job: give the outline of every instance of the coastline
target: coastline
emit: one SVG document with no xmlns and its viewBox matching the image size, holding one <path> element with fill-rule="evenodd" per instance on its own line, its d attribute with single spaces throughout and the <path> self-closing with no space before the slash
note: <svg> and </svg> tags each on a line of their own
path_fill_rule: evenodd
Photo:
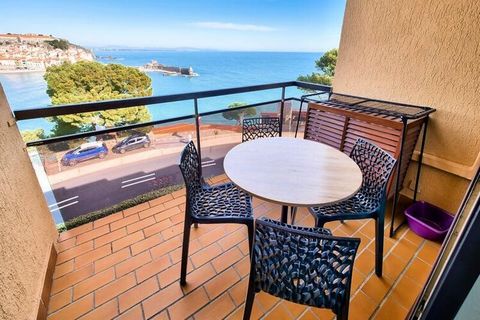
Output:
<svg viewBox="0 0 480 320">
<path fill-rule="evenodd" d="M 45 73 L 45 70 L 0 70 L 0 74 L 9 74 L 26 73 Z"/>
</svg>

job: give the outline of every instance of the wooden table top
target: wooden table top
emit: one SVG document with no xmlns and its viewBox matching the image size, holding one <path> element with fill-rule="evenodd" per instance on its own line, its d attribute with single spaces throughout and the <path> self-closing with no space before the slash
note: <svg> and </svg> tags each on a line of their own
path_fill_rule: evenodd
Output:
<svg viewBox="0 0 480 320">
<path fill-rule="evenodd" d="M 295 206 L 320 206 L 337 202 L 347 199 L 356 193 L 362 184 L 362 174 L 357 164 L 345 154 L 338 150 L 324 144 L 308 140 L 282 137 L 257 139 L 237 145 L 228 152 L 224 160 L 224 170 L 229 179 L 240 188 L 255 196 L 266 200 L 284 205 Z"/>
</svg>

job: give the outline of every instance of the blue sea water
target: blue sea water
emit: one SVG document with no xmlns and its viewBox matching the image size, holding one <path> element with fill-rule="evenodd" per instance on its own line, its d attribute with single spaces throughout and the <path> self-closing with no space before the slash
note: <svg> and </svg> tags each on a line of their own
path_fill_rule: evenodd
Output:
<svg viewBox="0 0 480 320">
<path fill-rule="evenodd" d="M 94 51 L 99 61 L 105 63 L 117 63 L 130 66 L 141 66 L 153 60 L 166 65 L 187 67 L 191 66 L 199 76 L 195 77 L 167 76 L 153 72 L 148 73 L 152 80 L 153 95 L 161 95 L 209 90 L 295 80 L 298 75 L 311 73 L 314 69 L 314 61 L 320 57 L 322 53 L 274 52 L 235 52 L 213 51 L 174 51 L 110 50 L 108 51 Z M 41 73 L 18 73 L 14 74 L 0 74 L 0 81 L 6 93 L 10 106 L 14 110 L 46 106 L 50 105 L 50 100 L 46 92 L 46 84 Z M 281 93 L 280 89 L 203 99 L 199 101 L 199 112 L 211 111 L 224 108 L 233 102 L 240 101 L 250 103 L 279 99 Z M 180 102 L 148 106 L 154 120 L 190 114 L 194 111 L 192 101 Z M 45 119 L 22 121 L 19 125 L 21 130 L 28 130 L 41 128 L 48 132 L 53 125 Z M 288 88 L 286 96 L 298 96 L 302 93 L 295 88 Z"/>
</svg>

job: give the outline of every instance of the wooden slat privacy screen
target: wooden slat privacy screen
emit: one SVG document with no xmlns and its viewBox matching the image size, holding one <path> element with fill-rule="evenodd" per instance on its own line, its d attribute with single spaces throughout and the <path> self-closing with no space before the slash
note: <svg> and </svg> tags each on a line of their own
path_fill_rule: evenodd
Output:
<svg viewBox="0 0 480 320">
<path fill-rule="evenodd" d="M 349 155 L 358 138 L 363 138 L 372 142 L 388 152 L 398 160 L 401 148 L 403 123 L 399 117 L 389 116 L 372 111 L 356 110 L 326 101 L 322 102 L 308 103 L 307 119 L 304 138 L 324 143 L 340 150 Z M 400 187 L 402 185 L 425 118 L 420 118 L 407 121 L 406 138 L 404 144 L 400 177 Z M 395 174 L 389 182 L 388 195 L 392 196 L 394 191 Z"/>
</svg>

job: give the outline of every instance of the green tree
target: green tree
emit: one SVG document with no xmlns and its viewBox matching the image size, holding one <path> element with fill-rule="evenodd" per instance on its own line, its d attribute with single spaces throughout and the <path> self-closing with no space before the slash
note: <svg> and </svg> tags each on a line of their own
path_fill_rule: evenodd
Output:
<svg viewBox="0 0 480 320">
<path fill-rule="evenodd" d="M 311 82 L 320 84 L 331 85 L 335 72 L 336 63 L 337 61 L 338 51 L 336 48 L 325 52 L 323 56 L 319 59 L 315 61 L 316 69 L 321 72 L 314 72 L 309 75 L 302 75 L 297 78 L 298 81 Z"/>
<path fill-rule="evenodd" d="M 109 64 L 105 65 L 97 62 L 82 61 L 73 64 L 67 63 L 57 66 L 53 66 L 48 68 L 44 77 L 47 83 L 47 93 L 50 97 L 53 105 L 128 98 L 135 97 L 149 96 L 152 94 L 151 79 L 144 73 L 134 68 L 116 64 Z M 52 131 L 55 136 L 76 133 L 94 129 L 95 124 L 108 127 L 149 121 L 151 117 L 148 109 L 144 106 L 133 107 L 86 113 L 57 116 L 48 119 L 56 124 Z"/>
<path fill-rule="evenodd" d="M 36 129 L 34 130 L 26 130 L 21 132 L 22 137 L 25 142 L 29 142 L 39 140 L 47 138 L 43 129 Z"/>
<path fill-rule="evenodd" d="M 51 41 L 46 41 L 49 45 L 56 49 L 67 50 L 69 47 L 69 43 L 67 40 L 61 39 L 55 39 Z"/>
<path fill-rule="evenodd" d="M 251 107 L 253 108 L 248 108 L 238 109 L 230 111 L 226 111 L 222 113 L 222 115 L 225 119 L 230 120 L 236 120 L 237 124 L 241 124 L 246 116 L 255 116 L 256 112 L 255 108 Z M 241 102 L 234 102 L 228 106 L 228 108 L 233 109 L 241 107 L 247 105 L 247 103 Z"/>
</svg>

